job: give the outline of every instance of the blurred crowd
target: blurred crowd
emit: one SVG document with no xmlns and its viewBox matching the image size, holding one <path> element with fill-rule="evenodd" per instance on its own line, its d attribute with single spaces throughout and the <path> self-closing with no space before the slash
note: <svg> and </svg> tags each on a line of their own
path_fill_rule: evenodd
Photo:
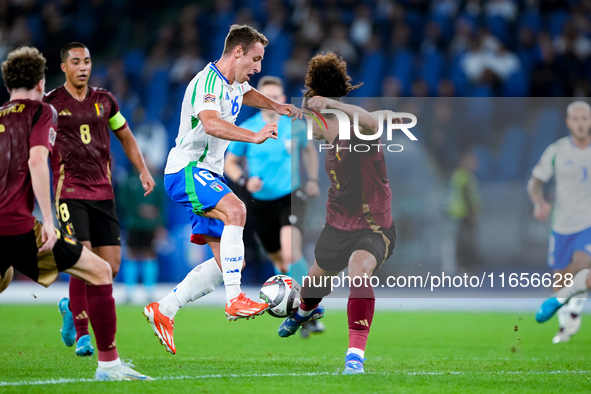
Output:
<svg viewBox="0 0 591 394">
<path fill-rule="evenodd" d="M 262 75 L 280 76 L 285 82 L 287 97 L 301 97 L 308 61 L 315 53 L 335 51 L 346 60 L 354 83 L 365 83 L 350 95 L 358 97 L 552 97 L 591 96 L 591 0 L 217 0 L 156 2 L 152 0 L 0 0 L 0 59 L 18 46 L 35 45 L 48 59 L 47 90 L 63 84 L 59 54 L 61 47 L 71 41 L 80 41 L 89 47 L 93 60 L 93 69 L 90 84 L 112 90 L 154 173 L 162 173 L 167 154 L 178 132 L 180 105 L 187 84 L 206 64 L 219 58 L 229 26 L 234 23 L 251 25 L 266 35 L 270 42 L 266 50 L 262 73 L 250 81 L 254 86 Z M 430 104 L 437 121 L 422 127 L 421 144 L 428 150 L 443 180 L 451 174 L 463 152 L 471 148 L 479 164 L 476 175 L 480 181 L 523 181 L 546 145 L 566 133 L 563 110 L 544 108 L 529 122 L 518 119 L 524 102 L 517 99 L 486 107 L 479 101 Z M 112 146 L 114 185 L 124 185 L 131 169 L 119 143 L 114 139 Z M 175 218 L 185 217 L 169 204 L 168 225 L 175 226 Z M 256 110 L 244 107 L 241 112 L 238 124 L 254 114 Z M 459 127 L 458 117 L 466 114 L 471 121 Z M 7 101 L 8 94 L 0 89 L 0 99 Z M 505 118 L 508 109 L 516 119 Z M 497 126 L 498 119 L 507 120 Z"/>
<path fill-rule="evenodd" d="M 307 63 L 316 52 L 336 51 L 347 61 L 354 80 L 365 84 L 351 95 L 360 97 L 391 96 L 432 97 L 591 96 L 591 0 L 292 0 L 240 1 L 236 0 L 196 1 L 173 0 L 165 3 L 134 0 L 0 0 L 0 57 L 4 58 L 9 51 L 21 45 L 36 45 L 48 57 L 48 90 L 61 83 L 59 51 L 64 44 L 74 40 L 84 42 L 90 49 L 94 63 L 92 84 L 110 89 L 120 101 L 123 113 L 133 126 L 140 125 L 171 145 L 176 137 L 179 104 L 188 81 L 208 62 L 219 58 L 228 26 L 233 23 L 253 25 L 270 39 L 261 75 L 278 75 L 286 81 L 288 97 L 301 95 Z M 166 152 L 155 152 L 156 167 L 162 167 Z M 245 109 L 241 120 L 254 113 Z M 120 163 L 127 170 L 127 163 Z"/>
</svg>

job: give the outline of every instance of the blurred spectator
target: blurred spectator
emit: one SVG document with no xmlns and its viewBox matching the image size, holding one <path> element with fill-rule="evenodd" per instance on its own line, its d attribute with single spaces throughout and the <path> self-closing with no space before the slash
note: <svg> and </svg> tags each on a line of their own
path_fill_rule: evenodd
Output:
<svg viewBox="0 0 591 394">
<path fill-rule="evenodd" d="M 458 270 L 462 273 L 473 273 L 477 269 L 476 264 L 480 261 L 478 247 L 478 217 L 481 206 L 480 197 L 478 191 L 477 179 L 474 175 L 478 168 L 478 159 L 471 151 L 467 151 L 461 156 L 460 163 L 457 169 L 453 172 L 451 180 L 451 198 L 448 210 L 451 217 L 457 221 L 458 227 L 456 235 L 456 257 Z"/>
<path fill-rule="evenodd" d="M 516 19 L 517 14 L 518 10 L 516 2 L 512 0 L 491 0 L 485 3 L 485 14 L 489 17 L 493 17 L 498 16 L 507 20 L 511 22 Z"/>
<path fill-rule="evenodd" d="M 170 80 L 174 83 L 187 83 L 201 70 L 205 67 L 205 62 L 201 57 L 198 47 L 193 45 L 189 45 L 184 47 L 181 53 L 181 56 L 176 59 L 172 65 L 170 72 Z"/>
<path fill-rule="evenodd" d="M 134 119 L 137 123 L 134 129 L 134 134 L 139 147 L 144 154 L 145 159 L 156 171 L 160 172 L 164 169 L 169 149 L 167 141 L 167 132 L 159 117 L 154 114 L 146 114 L 140 107 L 136 112 Z"/>
<path fill-rule="evenodd" d="M 344 60 L 349 63 L 355 63 L 357 59 L 357 54 L 355 48 L 349 41 L 347 35 L 347 31 L 345 27 L 341 25 L 334 25 L 331 29 L 327 38 L 321 46 L 319 51 L 324 53 L 329 52 L 334 52 L 343 57 Z"/>
<path fill-rule="evenodd" d="M 310 7 L 301 12 L 306 17 L 297 25 L 301 26 L 296 34 L 296 41 L 303 44 L 308 44 L 314 46 L 320 45 L 324 39 L 324 31 L 322 18 L 320 10 L 316 7 Z"/>
<path fill-rule="evenodd" d="M 149 170 L 155 174 L 156 187 L 150 195 L 144 197 L 144 191 L 137 172 L 134 168 L 122 185 L 119 191 L 118 204 L 123 217 L 124 228 L 127 229 L 126 246 L 127 244 L 126 256 L 121 266 L 121 272 L 125 286 L 127 298 L 127 302 L 132 302 L 136 293 L 141 270 L 141 275 L 147 300 L 153 301 L 155 286 L 158 281 L 158 264 L 157 255 L 154 249 L 154 243 L 159 239 L 167 238 L 167 232 L 164 226 L 165 209 L 167 200 L 164 190 L 161 172 L 152 167 L 150 162 L 146 159 Z M 146 299 L 136 300 L 144 304 Z"/>
<path fill-rule="evenodd" d="M 473 39 L 470 49 L 463 58 L 461 63 L 463 71 L 471 82 L 475 84 L 483 84 L 494 86 L 500 82 L 505 80 L 520 69 L 520 64 L 519 59 L 515 54 L 511 52 L 500 42 L 491 37 L 487 33 L 481 32 L 478 36 Z"/>
<path fill-rule="evenodd" d="M 370 7 L 366 4 L 358 4 L 355 10 L 355 19 L 352 24 L 350 29 L 350 33 L 351 39 L 356 46 L 362 47 L 368 43 L 372 35 L 373 28 L 372 21 L 372 12 Z"/>
</svg>

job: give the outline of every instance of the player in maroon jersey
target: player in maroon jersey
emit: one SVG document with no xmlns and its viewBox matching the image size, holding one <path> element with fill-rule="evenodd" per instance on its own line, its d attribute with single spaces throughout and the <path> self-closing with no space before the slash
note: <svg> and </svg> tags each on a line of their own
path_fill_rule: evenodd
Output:
<svg viewBox="0 0 591 394">
<path fill-rule="evenodd" d="M 140 179 L 146 195 L 151 193 L 154 187 L 154 181 L 147 168 L 136 141 L 125 119 L 120 113 L 117 101 L 109 91 L 88 85 L 92 64 L 88 48 L 81 43 L 73 42 L 64 46 L 61 52 L 61 68 L 67 78 L 65 84 L 47 94 L 43 100 L 56 108 L 59 118 L 59 126 L 54 154 L 51 159 L 57 215 L 63 230 L 75 236 L 88 248 L 108 262 L 111 266 L 114 278 L 118 273 L 121 261 L 120 232 L 111 182 L 110 128 L 120 141 L 127 156 L 140 173 Z M 88 328 L 88 309 L 86 284 L 72 276 L 69 287 L 70 299 L 64 298 L 58 304 L 63 317 L 62 338 L 67 347 L 76 343 L 76 354 L 83 356 L 92 355 L 94 351 L 90 339 Z"/>
<path fill-rule="evenodd" d="M 112 275 L 110 265 L 86 248 L 73 237 L 54 228 L 51 205 L 48 157 L 54 150 L 57 125 L 57 112 L 49 105 L 41 102 L 45 89 L 45 58 L 36 48 L 24 47 L 10 53 L 7 60 L 2 63 L 2 73 L 6 86 L 10 93 L 10 101 L 0 107 L 0 186 L 3 195 L 0 204 L 0 293 L 8 286 L 13 274 L 13 267 L 42 285 L 48 286 L 56 279 L 58 272 L 66 272 L 88 283 L 88 302 L 99 353 L 99 360 L 95 378 L 102 380 L 153 380 L 121 363 L 115 344 L 116 322 L 115 304 L 112 295 Z M 32 214 L 34 206 L 35 197 L 42 212 L 44 224 L 39 223 Z"/>
<path fill-rule="evenodd" d="M 320 318 L 324 315 L 324 308 L 319 304 L 323 297 L 329 294 L 330 288 L 314 287 L 314 278 L 323 278 L 335 276 L 347 267 L 349 278 L 359 278 L 358 285 L 352 284 L 347 307 L 349 330 L 349 348 L 346 356 L 344 374 L 363 373 L 364 352 L 374 312 L 375 296 L 368 279 L 386 261 L 393 251 L 396 234 L 391 212 L 391 192 L 387 174 L 383 150 L 373 144 L 368 152 L 357 152 L 350 146 L 364 142 L 351 132 L 351 140 L 339 140 L 339 119 L 334 115 L 325 115 L 326 126 L 313 125 L 314 138 L 325 140 L 334 147 L 325 152 L 325 168 L 331 183 L 328 194 L 326 223 L 316 244 L 315 253 L 316 260 L 308 274 L 312 281 L 304 280 L 301 303 L 295 315 L 284 320 L 278 331 L 281 337 L 292 336 L 303 323 Z M 346 63 L 333 53 L 315 56 L 310 62 L 305 81 L 307 90 L 305 94 L 306 106 L 312 110 L 337 109 L 346 114 L 353 124 L 354 115 L 358 114 L 358 123 L 361 134 L 370 135 L 376 134 L 378 129 L 377 119 L 364 109 L 328 97 L 342 97 L 359 86 L 352 86 L 346 70 Z"/>
</svg>

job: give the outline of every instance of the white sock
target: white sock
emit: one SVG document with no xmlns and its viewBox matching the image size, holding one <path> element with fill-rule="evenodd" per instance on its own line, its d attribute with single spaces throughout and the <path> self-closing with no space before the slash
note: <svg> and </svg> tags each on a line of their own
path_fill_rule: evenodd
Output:
<svg viewBox="0 0 591 394">
<path fill-rule="evenodd" d="M 195 267 L 176 288 L 159 302 L 159 311 L 172 320 L 180 308 L 188 303 L 196 300 L 210 293 L 219 285 L 223 282 L 222 274 L 214 258 L 212 258 Z"/>
<path fill-rule="evenodd" d="M 121 365 L 121 361 L 119 357 L 115 360 L 109 361 L 98 361 L 98 366 L 102 368 L 111 368 Z"/>
<path fill-rule="evenodd" d="M 307 311 L 303 310 L 300 305 L 296 313 L 301 317 L 307 317 L 314 312 L 315 309 Z"/>
<path fill-rule="evenodd" d="M 223 274 L 223 279 L 226 290 L 226 301 L 229 306 L 231 301 L 241 293 L 241 272 L 244 261 L 244 245 L 242 237 L 243 233 L 243 227 L 238 226 L 226 225 L 223 230 L 220 242 L 220 255 Z"/>
<path fill-rule="evenodd" d="M 572 297 L 567 305 L 569 308 L 570 312 L 577 315 L 581 315 L 588 297 L 588 293 L 581 293 L 576 296 Z"/>
<path fill-rule="evenodd" d="M 573 285 L 569 287 L 564 286 L 563 288 L 556 292 L 556 297 L 559 302 L 563 304 L 567 302 L 570 298 L 576 295 L 587 291 L 586 279 L 591 269 L 583 269 L 576 274 L 573 279 Z"/>
<path fill-rule="evenodd" d="M 359 356 L 363 359 L 364 359 L 364 350 L 363 350 L 356 348 L 353 347 L 349 348 L 346 354 L 347 355 L 351 354 L 355 354 Z"/>
<path fill-rule="evenodd" d="M 557 315 L 559 323 L 559 328 L 564 328 L 568 327 L 570 320 L 572 320 L 570 306 L 570 301 L 569 303 L 565 305 L 561 308 L 558 310 Z"/>
</svg>

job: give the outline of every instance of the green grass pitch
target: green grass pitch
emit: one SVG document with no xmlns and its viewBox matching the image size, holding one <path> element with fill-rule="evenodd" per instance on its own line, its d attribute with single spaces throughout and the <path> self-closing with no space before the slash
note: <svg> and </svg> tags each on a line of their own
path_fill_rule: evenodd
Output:
<svg viewBox="0 0 591 394">
<path fill-rule="evenodd" d="M 377 311 L 366 351 L 366 374 L 362 376 L 340 376 L 347 344 L 347 321 L 345 310 L 328 311 L 324 320 L 328 331 L 305 340 L 298 335 L 287 339 L 278 337 L 276 331 L 280 320 L 266 315 L 250 321 L 227 322 L 222 308 L 185 308 L 177 314 L 175 336 L 177 356 L 168 354 L 154 336 L 139 307 L 123 305 L 118 307 L 118 349 L 123 360 L 132 359 L 138 371 L 156 378 L 154 382 L 103 382 L 83 381 L 92 378 L 96 367 L 97 357 L 80 358 L 62 344 L 59 331 L 61 320 L 56 306 L 0 305 L 0 392 L 26 392 L 77 393 L 84 392 L 135 393 L 250 393 L 288 392 L 303 393 L 404 393 L 509 392 L 530 393 L 551 392 L 570 393 L 591 392 L 591 326 L 588 317 L 580 333 L 567 344 L 552 345 L 550 341 L 556 329 L 556 319 L 542 325 L 535 323 L 532 312 L 528 314 L 502 313 L 416 312 Z M 58 379 L 69 379 L 62 383 L 50 382 Z"/>
</svg>

